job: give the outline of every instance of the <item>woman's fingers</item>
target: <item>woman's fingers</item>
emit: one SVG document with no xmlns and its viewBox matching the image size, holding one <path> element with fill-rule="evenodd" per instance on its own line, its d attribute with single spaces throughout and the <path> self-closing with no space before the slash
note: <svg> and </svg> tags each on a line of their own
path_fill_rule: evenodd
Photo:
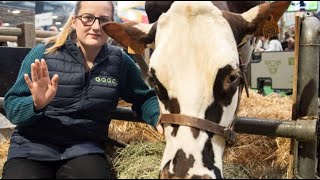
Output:
<svg viewBox="0 0 320 180">
<path fill-rule="evenodd" d="M 39 59 L 36 59 L 35 61 L 37 76 L 38 74 L 38 79 L 41 79 L 43 77 L 42 72 L 41 68 L 42 70 L 41 65 Z"/>
<path fill-rule="evenodd" d="M 160 124 L 158 124 L 156 128 L 159 133 L 162 134 L 163 134 L 164 131 L 162 125 Z"/>
<path fill-rule="evenodd" d="M 37 82 L 38 81 L 38 77 L 37 70 L 35 63 L 32 63 L 31 66 L 31 77 L 33 82 Z"/>
<path fill-rule="evenodd" d="M 43 59 L 41 59 L 41 69 L 43 77 L 49 77 L 49 74 L 47 65 L 45 60 Z"/>
<path fill-rule="evenodd" d="M 47 97 L 50 99 L 51 99 L 55 96 L 57 89 L 58 83 L 58 79 L 59 79 L 57 74 L 55 74 L 52 79 L 51 81 L 51 85 L 48 91 Z"/>
<path fill-rule="evenodd" d="M 57 74 L 56 74 L 52 77 L 51 84 L 54 89 L 57 89 L 58 84 L 58 80 L 59 78 Z"/>
<path fill-rule="evenodd" d="M 24 79 L 26 83 L 30 90 L 33 88 L 33 84 L 28 75 L 29 74 L 24 74 Z"/>
</svg>

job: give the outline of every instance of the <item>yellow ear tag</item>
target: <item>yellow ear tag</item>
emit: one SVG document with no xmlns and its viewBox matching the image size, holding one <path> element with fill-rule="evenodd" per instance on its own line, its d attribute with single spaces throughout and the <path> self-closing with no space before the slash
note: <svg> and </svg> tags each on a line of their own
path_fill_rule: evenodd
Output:
<svg viewBox="0 0 320 180">
<path fill-rule="evenodd" d="M 144 48 L 145 50 L 144 44 L 138 43 L 133 44 L 133 42 L 128 48 L 128 53 L 133 54 L 143 54 L 144 52 Z"/>
<path fill-rule="evenodd" d="M 267 38 L 277 35 L 280 32 L 279 29 L 277 22 L 274 20 L 273 16 L 270 16 L 270 17 L 266 22 L 264 25 L 263 30 L 263 35 Z"/>
</svg>

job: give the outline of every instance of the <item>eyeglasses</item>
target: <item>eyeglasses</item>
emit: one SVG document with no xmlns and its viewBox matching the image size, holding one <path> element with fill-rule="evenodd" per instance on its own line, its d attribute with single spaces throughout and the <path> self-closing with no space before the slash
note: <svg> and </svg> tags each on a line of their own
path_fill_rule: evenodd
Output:
<svg viewBox="0 0 320 180">
<path fill-rule="evenodd" d="M 76 18 L 79 18 L 83 24 L 85 26 L 89 26 L 93 25 L 96 19 L 98 19 L 100 25 L 108 22 L 112 21 L 112 18 L 110 16 L 106 16 L 96 17 L 92 14 L 88 13 L 85 13 L 79 16 L 76 16 Z"/>
</svg>

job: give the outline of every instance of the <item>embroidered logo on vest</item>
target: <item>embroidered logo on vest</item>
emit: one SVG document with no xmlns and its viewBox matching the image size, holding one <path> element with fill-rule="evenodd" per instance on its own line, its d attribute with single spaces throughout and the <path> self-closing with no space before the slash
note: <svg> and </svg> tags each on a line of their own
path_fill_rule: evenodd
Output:
<svg viewBox="0 0 320 180">
<path fill-rule="evenodd" d="M 95 77 L 95 81 L 99 83 L 108 84 L 110 86 L 117 86 L 118 82 L 116 78 L 108 77 Z"/>
</svg>

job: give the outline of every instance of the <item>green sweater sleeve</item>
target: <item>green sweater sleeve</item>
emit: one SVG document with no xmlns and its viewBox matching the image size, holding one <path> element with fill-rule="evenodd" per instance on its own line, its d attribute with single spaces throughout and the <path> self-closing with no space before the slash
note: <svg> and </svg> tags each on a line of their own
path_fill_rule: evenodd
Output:
<svg viewBox="0 0 320 180">
<path fill-rule="evenodd" d="M 122 56 L 121 72 L 120 83 L 120 88 L 121 98 L 127 102 L 132 103 L 132 110 L 139 114 L 145 122 L 155 127 L 157 125 L 160 112 L 159 107 L 158 100 L 154 90 L 149 88 L 144 81 L 140 71 L 137 66 L 134 62 L 127 54 L 123 53 Z"/>
<path fill-rule="evenodd" d="M 41 59 L 45 50 L 45 45 L 38 45 L 32 49 L 27 55 L 24 59 L 21 66 L 15 84 L 11 88 L 6 94 L 4 98 L 4 108 L 7 118 L 12 124 L 16 125 L 20 125 L 32 122 L 34 120 L 42 116 L 43 112 L 34 112 L 34 106 L 33 99 L 30 91 L 24 79 L 24 74 L 28 74 L 31 78 L 31 64 L 37 59 Z"/>
</svg>

